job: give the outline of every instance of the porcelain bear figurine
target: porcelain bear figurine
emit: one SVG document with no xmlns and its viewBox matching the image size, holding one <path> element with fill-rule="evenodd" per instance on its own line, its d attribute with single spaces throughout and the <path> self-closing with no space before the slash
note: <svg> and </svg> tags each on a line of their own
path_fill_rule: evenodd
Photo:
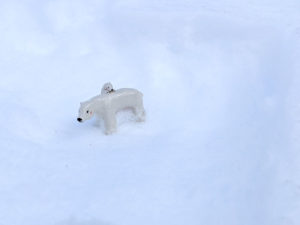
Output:
<svg viewBox="0 0 300 225">
<path fill-rule="evenodd" d="M 101 91 L 101 94 L 108 94 L 115 91 L 113 88 L 112 84 L 109 82 L 105 84 L 104 84 Z"/>
<path fill-rule="evenodd" d="M 117 126 L 116 113 L 121 110 L 128 108 L 132 108 L 134 113 L 137 117 L 140 122 L 145 120 L 145 112 L 143 104 L 143 94 L 137 90 L 128 88 L 119 89 L 114 91 L 109 94 L 102 94 L 94 97 L 87 101 L 81 103 L 79 111 L 78 122 L 83 122 L 91 118 L 95 115 L 103 118 L 105 126 L 105 134 L 111 134 L 117 131 Z"/>
</svg>

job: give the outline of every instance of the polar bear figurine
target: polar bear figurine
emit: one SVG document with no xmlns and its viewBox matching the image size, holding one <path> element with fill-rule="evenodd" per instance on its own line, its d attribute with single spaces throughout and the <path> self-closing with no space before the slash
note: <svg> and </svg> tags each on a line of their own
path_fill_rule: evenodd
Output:
<svg viewBox="0 0 300 225">
<path fill-rule="evenodd" d="M 109 94 L 99 95 L 94 97 L 87 101 L 81 103 L 79 111 L 78 122 L 83 122 L 91 118 L 95 115 L 103 118 L 105 127 L 105 134 L 111 134 L 117 131 L 117 126 L 116 113 L 121 110 L 128 108 L 132 108 L 134 113 L 137 117 L 138 121 L 143 122 L 145 119 L 145 112 L 143 104 L 143 94 L 137 90 L 128 88 L 119 89 L 114 91 Z"/>
<path fill-rule="evenodd" d="M 105 83 L 102 88 L 101 93 L 102 94 L 108 94 L 115 91 L 113 88 L 112 84 L 109 82 L 107 83 Z"/>
</svg>

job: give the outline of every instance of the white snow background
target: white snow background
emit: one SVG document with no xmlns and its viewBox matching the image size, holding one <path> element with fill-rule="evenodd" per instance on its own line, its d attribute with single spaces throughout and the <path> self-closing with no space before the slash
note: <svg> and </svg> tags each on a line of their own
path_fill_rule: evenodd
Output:
<svg viewBox="0 0 300 225">
<path fill-rule="evenodd" d="M 0 225 L 286 225 L 300 225 L 300 0 L 250 0 L 246 1 L 228 0 L 139 0 L 0 0 Z M 116 89 L 126 87 L 136 88 L 143 92 L 147 118 L 146 123 L 135 123 L 129 111 L 118 114 L 118 133 L 111 136 L 103 135 L 103 127 L 95 125 L 95 120 L 80 124 L 76 120 L 80 102 L 100 93 L 102 85 L 110 80 Z"/>
</svg>

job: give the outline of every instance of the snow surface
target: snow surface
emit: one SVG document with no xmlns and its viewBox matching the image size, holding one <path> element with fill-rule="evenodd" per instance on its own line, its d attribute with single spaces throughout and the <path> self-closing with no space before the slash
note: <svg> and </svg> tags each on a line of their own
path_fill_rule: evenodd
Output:
<svg viewBox="0 0 300 225">
<path fill-rule="evenodd" d="M 209 1 L 205 0 L 45 0 L 0 0 L 0 119 L 0 225 L 259 225 L 300 225 L 300 53 L 300 0 L 250 0 L 246 1 L 228 0 Z M 104 136 L 102 127 L 95 125 L 95 120 L 80 124 L 76 120 L 79 103 L 100 93 L 102 85 L 110 80 L 115 88 L 132 87 L 143 91 L 148 120 L 142 124 L 134 122 L 131 114 L 127 111 L 118 115 L 119 132 L 112 136 Z"/>
</svg>

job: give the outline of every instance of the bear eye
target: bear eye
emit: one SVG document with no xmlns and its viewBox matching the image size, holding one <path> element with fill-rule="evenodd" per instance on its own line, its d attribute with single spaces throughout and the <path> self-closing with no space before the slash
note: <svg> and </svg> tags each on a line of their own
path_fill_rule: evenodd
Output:
<svg viewBox="0 0 300 225">
<path fill-rule="evenodd" d="M 87 110 L 86 113 L 89 113 L 89 110 Z"/>
</svg>

